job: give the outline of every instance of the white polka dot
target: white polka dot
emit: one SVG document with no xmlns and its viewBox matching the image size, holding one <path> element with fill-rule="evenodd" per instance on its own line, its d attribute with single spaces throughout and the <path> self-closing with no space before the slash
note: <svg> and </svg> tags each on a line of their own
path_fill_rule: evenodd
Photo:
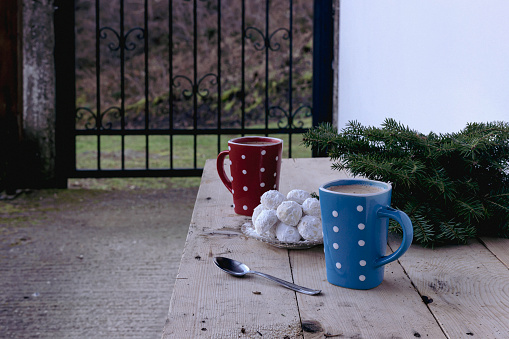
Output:
<svg viewBox="0 0 509 339">
<path fill-rule="evenodd" d="M 232 194 L 234 194 L 234 189 L 232 189 Z"/>
<path fill-rule="evenodd" d="M 230 165 L 232 165 L 232 161 L 231 160 L 229 161 Z"/>
<path fill-rule="evenodd" d="M 241 156 L 242 159 L 246 159 L 246 156 L 244 155 Z"/>
<path fill-rule="evenodd" d="M 360 275 L 359 278 L 360 281 L 365 281 L 366 279 L 367 278 L 363 275 Z"/>
<path fill-rule="evenodd" d="M 333 217 L 338 217 L 338 212 L 334 210 L 332 213 Z"/>
<path fill-rule="evenodd" d="M 336 226 L 334 226 L 333 229 L 333 231 L 337 233 L 338 231 L 339 233 L 339 228 Z"/>
<path fill-rule="evenodd" d="M 358 243 L 358 245 L 362 247 L 363 246 L 365 245 L 365 241 L 363 240 L 359 240 Z"/>
<path fill-rule="evenodd" d="M 273 187 L 275 189 L 277 186 L 275 183 Z"/>
<path fill-rule="evenodd" d="M 362 212 L 363 210 L 363 206 L 359 205 L 357 207 L 357 211 Z"/>
<path fill-rule="evenodd" d="M 277 176 L 277 172 L 275 172 L 274 175 L 275 178 Z"/>
<path fill-rule="evenodd" d="M 248 208 L 245 204 L 243 207 L 244 210 L 247 210 Z"/>
<path fill-rule="evenodd" d="M 261 182 L 260 185 L 260 187 L 265 187 L 265 183 L 263 182 Z"/>
<path fill-rule="evenodd" d="M 261 153 L 263 155 L 267 154 L 266 153 L 266 150 L 262 150 Z"/>
<path fill-rule="evenodd" d="M 359 262 L 360 266 L 366 266 L 366 261 L 364 260 L 362 260 Z"/>
<path fill-rule="evenodd" d="M 277 155 L 275 159 L 277 162 L 279 158 Z"/>
<path fill-rule="evenodd" d="M 339 269 L 341 269 L 342 266 L 341 263 L 337 262 L 336 264 L 336 268 Z"/>
<path fill-rule="evenodd" d="M 247 174 L 247 171 L 246 170 L 242 170 L 243 175 L 244 174 Z"/>
<path fill-rule="evenodd" d="M 262 172 L 265 172 L 265 168 L 260 168 L 261 173 Z"/>
<path fill-rule="evenodd" d="M 246 186 L 244 186 L 243 189 L 244 191 L 248 191 L 248 187 Z"/>
<path fill-rule="evenodd" d="M 339 247 L 340 246 L 336 243 L 333 243 L 333 248 L 337 250 Z"/>
<path fill-rule="evenodd" d="M 363 223 L 359 223 L 358 226 L 359 230 L 364 230 L 365 229 L 365 225 Z"/>
</svg>

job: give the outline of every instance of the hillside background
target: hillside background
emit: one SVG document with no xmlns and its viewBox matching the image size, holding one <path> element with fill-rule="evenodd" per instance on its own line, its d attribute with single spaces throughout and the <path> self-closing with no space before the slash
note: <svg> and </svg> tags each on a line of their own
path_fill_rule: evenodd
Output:
<svg viewBox="0 0 509 339">
<path fill-rule="evenodd" d="M 166 129 L 170 127 L 169 110 L 172 103 L 174 108 L 173 128 L 191 128 L 193 124 L 193 98 L 188 95 L 192 87 L 194 72 L 194 40 L 193 1 L 173 1 L 171 17 L 168 1 L 148 0 L 148 55 L 143 54 L 144 41 L 136 27 L 144 27 L 144 0 L 124 0 L 124 33 L 133 30 L 127 37 L 126 43 L 131 50 L 125 50 L 124 81 L 126 128 L 144 128 L 147 113 L 150 128 Z M 265 118 L 265 104 L 280 107 L 271 111 L 270 123 L 274 126 L 282 119 L 279 127 L 284 127 L 288 115 L 294 114 L 308 126 L 310 109 L 302 109 L 297 112 L 299 106 L 311 106 L 312 54 L 312 21 L 313 1 L 293 0 L 293 49 L 290 54 L 288 35 L 290 14 L 288 1 L 246 1 L 245 27 L 251 27 L 245 42 L 245 97 L 246 127 L 263 125 Z M 221 0 L 221 37 L 218 28 L 218 1 L 198 1 L 196 10 L 197 82 L 202 79 L 199 84 L 197 128 L 218 128 L 217 113 L 221 110 L 221 127 L 240 127 L 242 94 L 241 73 L 242 59 L 241 0 Z M 99 1 L 99 25 L 102 29 L 99 52 L 100 61 L 96 62 L 96 15 L 95 0 L 79 0 L 76 5 L 77 105 L 96 115 L 98 108 L 104 115 L 103 127 L 109 122 L 113 128 L 119 128 L 119 117 L 111 107 L 120 107 L 122 99 L 120 53 L 115 32 L 120 33 L 120 1 Z M 267 3 L 269 14 L 268 22 L 271 47 L 267 60 L 263 46 L 263 38 L 258 31 L 265 33 Z M 77 121 L 77 128 L 94 128 L 92 114 L 83 114 L 83 118 Z M 221 95 L 212 74 L 218 74 L 218 39 L 220 39 Z M 145 57 L 148 67 L 148 112 L 146 112 L 145 87 Z M 173 97 L 170 99 L 170 62 L 173 69 Z M 293 68 L 291 108 L 290 113 L 290 64 Z M 268 83 L 265 78 L 266 68 L 269 73 Z M 173 48 L 170 57 L 170 40 Z"/>
</svg>

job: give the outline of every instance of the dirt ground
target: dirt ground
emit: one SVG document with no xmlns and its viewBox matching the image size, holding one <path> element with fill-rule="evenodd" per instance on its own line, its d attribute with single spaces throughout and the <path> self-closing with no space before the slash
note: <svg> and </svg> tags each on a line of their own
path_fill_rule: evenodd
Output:
<svg viewBox="0 0 509 339">
<path fill-rule="evenodd" d="M 96 189 L 41 190 L 22 193 L 13 200 L 0 200 L 0 338 L 160 338 L 168 310 L 172 290 L 187 232 L 198 187 L 185 188 L 100 190 Z"/>
</svg>

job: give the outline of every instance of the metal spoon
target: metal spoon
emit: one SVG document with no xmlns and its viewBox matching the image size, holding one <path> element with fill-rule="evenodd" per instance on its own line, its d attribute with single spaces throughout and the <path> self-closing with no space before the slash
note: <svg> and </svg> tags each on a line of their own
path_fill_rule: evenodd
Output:
<svg viewBox="0 0 509 339">
<path fill-rule="evenodd" d="M 236 276 L 243 276 L 247 274 L 256 274 L 268 279 L 276 282 L 285 287 L 300 293 L 311 295 L 319 294 L 322 290 L 315 290 L 306 288 L 275 277 L 267 274 L 255 271 L 250 270 L 248 266 L 242 263 L 235 260 L 223 257 L 215 257 L 214 260 L 215 265 L 227 273 Z"/>
</svg>

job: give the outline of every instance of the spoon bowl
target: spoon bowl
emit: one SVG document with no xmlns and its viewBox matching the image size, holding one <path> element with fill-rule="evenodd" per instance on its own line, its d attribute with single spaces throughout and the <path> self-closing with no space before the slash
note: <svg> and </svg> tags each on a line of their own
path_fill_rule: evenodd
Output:
<svg viewBox="0 0 509 339">
<path fill-rule="evenodd" d="M 300 286 L 267 274 L 255 271 L 250 270 L 248 266 L 238 261 L 229 258 L 221 257 L 215 257 L 214 260 L 215 265 L 222 270 L 227 273 L 238 277 L 243 276 L 247 274 L 254 274 L 259 275 L 265 278 L 276 282 L 285 287 L 300 293 L 311 295 L 315 295 L 321 293 L 321 290 L 315 290 Z"/>
<path fill-rule="evenodd" d="M 214 262 L 216 265 L 218 267 L 227 273 L 228 273 L 235 276 L 243 276 L 251 272 L 249 267 L 246 265 L 238 261 L 231 259 L 223 257 L 215 257 Z"/>
</svg>

